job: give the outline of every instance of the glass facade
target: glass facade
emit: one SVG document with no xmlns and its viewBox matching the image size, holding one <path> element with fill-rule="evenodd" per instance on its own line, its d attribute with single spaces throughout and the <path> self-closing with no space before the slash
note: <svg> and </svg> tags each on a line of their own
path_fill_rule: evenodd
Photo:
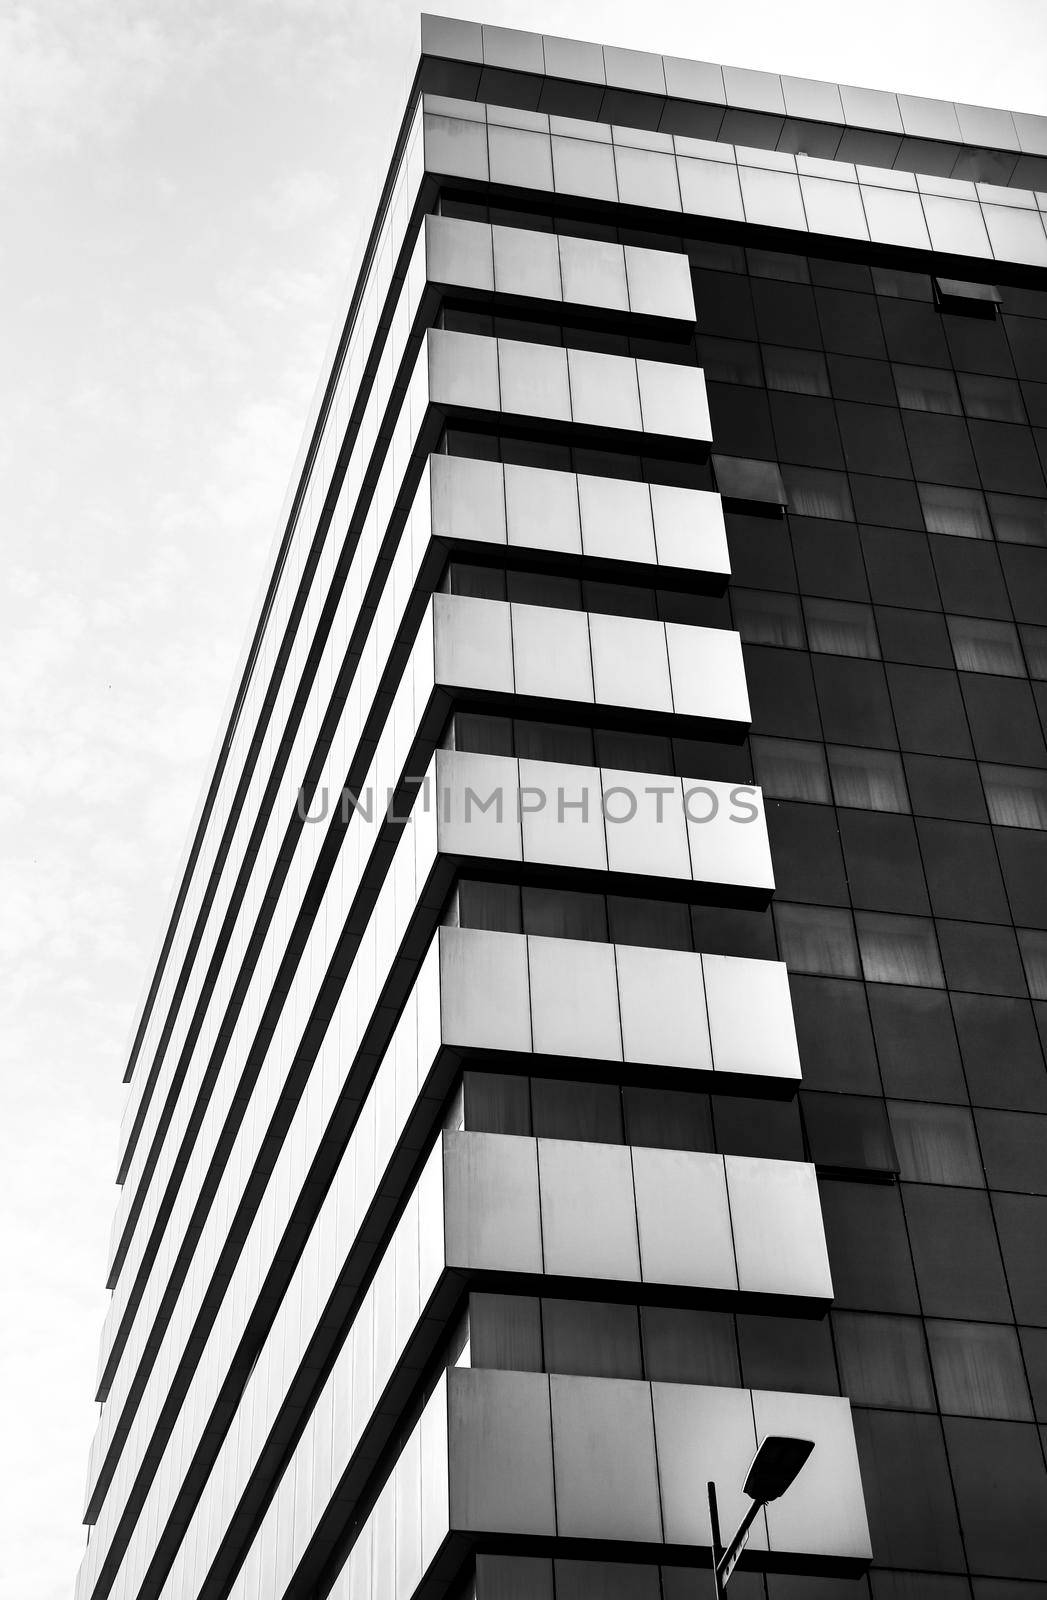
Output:
<svg viewBox="0 0 1047 1600">
<path fill-rule="evenodd" d="M 278 1600 L 303 1595 L 448 1600 L 677 1600 L 707 1578 L 712 1536 L 702 1488 L 715 1476 L 725 1523 L 742 1514 L 745 1466 L 767 1433 L 811 1438 L 815 1453 L 790 1492 L 759 1514 L 731 1592 L 745 1600 L 1030 1600 L 1047 1586 L 1047 1295 L 1042 1263 L 1047 1191 L 1047 121 L 426 17 L 421 66 L 359 282 L 296 477 L 267 595 L 132 1054 L 86 1516 L 91 1528 L 77 1600 Z"/>
</svg>

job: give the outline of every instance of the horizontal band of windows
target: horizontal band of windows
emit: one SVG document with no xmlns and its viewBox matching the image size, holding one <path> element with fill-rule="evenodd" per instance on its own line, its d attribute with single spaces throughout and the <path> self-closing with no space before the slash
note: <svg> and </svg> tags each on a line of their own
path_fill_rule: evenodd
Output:
<svg viewBox="0 0 1047 1600">
<path fill-rule="evenodd" d="M 744 785 L 752 781 L 752 769 L 747 747 L 679 737 L 631 728 L 595 727 L 568 722 L 545 721 L 463 710 L 454 712 L 444 736 L 443 747 L 474 753 L 511 756 L 641 772 L 672 774 L 682 777 L 714 779 Z"/>
<path fill-rule="evenodd" d="M 669 453 L 668 445 L 664 456 L 656 452 L 656 439 L 644 438 L 648 453 L 640 455 L 627 449 L 604 447 L 598 442 L 569 437 L 563 429 L 559 438 L 546 431 L 520 429 L 506 432 L 496 424 L 487 429 L 478 419 L 471 419 L 467 426 L 454 421 L 445 428 L 436 447 L 437 453 L 630 481 L 660 483 L 702 490 L 714 488 L 709 464 Z"/>
<path fill-rule="evenodd" d="M 780 955 L 792 973 L 864 979 L 867 983 L 897 985 L 1022 998 L 1047 999 L 1047 931 L 974 922 L 867 911 L 776 901 L 772 909 Z"/>
<path fill-rule="evenodd" d="M 881 648 L 876 615 L 872 604 L 772 590 L 764 591 L 733 587 L 730 602 L 731 619 L 744 643 L 874 660 L 908 660 L 906 653 Z M 1047 675 L 1047 630 L 1034 627 L 1019 628 L 1010 620 L 946 614 L 948 648 L 934 661 L 936 666 L 955 666 L 959 672 L 1040 680 Z"/>
<path fill-rule="evenodd" d="M 888 1179 L 899 1172 L 899 1161 L 883 1100 L 876 1097 L 835 1094 L 804 1090 L 794 1099 L 618 1084 L 598 1081 L 485 1072 L 479 1068 L 465 1071 L 460 1092 L 448 1115 L 448 1125 L 485 1132 L 811 1162 L 832 1173 Z"/>
<path fill-rule="evenodd" d="M 537 201 L 530 208 L 522 197 L 494 203 L 466 192 L 445 188 L 437 204 L 441 215 L 517 228 L 639 246 L 687 255 L 693 269 L 717 271 L 929 303 L 935 299 L 931 273 L 817 253 L 813 245 L 807 254 L 779 251 L 718 238 L 705 239 L 631 226 L 608 218 L 608 213 L 575 213 L 569 207 L 552 214 Z M 1026 315 L 1047 317 L 1047 292 L 1004 287 L 996 290 L 1001 304 Z"/>
<path fill-rule="evenodd" d="M 565 611 L 588 612 L 710 627 L 731 628 L 729 607 L 723 598 L 571 575 L 560 570 L 540 570 L 537 557 L 525 569 L 514 554 L 512 568 L 500 563 L 497 551 L 484 552 L 491 557 L 482 564 L 451 559 L 438 586 L 440 592 L 470 597 L 543 606 Z"/>
<path fill-rule="evenodd" d="M 756 778 L 767 797 L 836 805 L 842 807 L 902 813 L 912 812 L 902 760 L 897 752 L 860 747 L 824 746 L 817 742 L 753 736 L 750 743 Z M 980 774 L 988 819 L 998 826 L 1047 831 L 1047 771 L 985 763 L 971 764 L 971 772 Z M 916 808 L 919 815 L 938 815 L 929 798 Z"/>
<path fill-rule="evenodd" d="M 856 241 L 808 239 L 802 254 L 782 240 L 783 248 L 752 242 L 757 229 L 723 220 L 685 219 L 687 234 L 666 229 L 664 218 L 645 215 L 641 221 L 629 208 L 587 207 L 563 195 L 552 213 L 541 199 L 532 200 L 517 192 L 496 195 L 460 187 L 443 178 L 437 207 L 443 215 L 531 230 L 627 244 L 687 255 L 693 273 L 718 273 L 832 289 L 927 305 L 937 312 L 932 281 L 935 258 L 929 255 L 924 271 L 903 263 L 906 251 L 873 251 Z M 1011 271 L 1001 262 L 994 271 L 1003 314 L 1047 319 L 1047 293 L 1037 287 L 1028 272 Z M 703 321 L 701 297 L 697 299 L 699 326 Z"/>
<path fill-rule="evenodd" d="M 1042 412 L 1029 413 L 1022 384 L 1015 378 L 953 370 L 949 367 L 917 366 L 812 349 L 709 335 L 697 336 L 697 359 L 709 383 L 838 400 L 875 407 L 879 416 L 889 409 L 942 414 L 1031 426 L 1036 424 Z"/>
<path fill-rule="evenodd" d="M 652 334 L 629 331 L 627 319 L 619 312 L 609 312 L 605 320 L 575 318 L 563 323 L 550 320 L 549 307 L 544 302 L 529 315 L 521 307 L 513 314 L 476 301 L 465 301 L 456 295 L 446 297 L 433 325 L 445 331 L 523 341 L 541 345 L 668 362 L 686 366 L 699 366 L 693 337 L 658 337 Z"/>
<path fill-rule="evenodd" d="M 595 1376 L 756 1387 L 826 1394 L 840 1393 L 828 1322 L 788 1317 L 606 1301 L 478 1292 L 469 1294 L 465 1329 L 455 1333 L 463 1351 L 455 1364 L 496 1370 L 541 1371 Z"/>
<path fill-rule="evenodd" d="M 704 934 L 723 915 L 725 929 L 730 928 L 733 917 L 744 928 L 736 908 L 717 905 L 717 896 L 693 904 L 685 899 L 653 898 L 624 893 L 602 893 L 574 887 L 558 887 L 551 882 L 511 882 L 462 877 L 443 915 L 444 925 L 609 943 L 634 944 L 651 948 L 690 951 L 710 951 Z M 760 950 L 728 952 L 766 956 L 766 941 L 754 936 L 752 943 L 762 943 Z M 758 914 L 751 918 L 754 934 L 765 931 L 767 924 Z M 680 891 L 694 893 L 697 886 L 680 884 Z M 558 869 L 558 881 L 566 876 L 564 869 Z"/>
</svg>

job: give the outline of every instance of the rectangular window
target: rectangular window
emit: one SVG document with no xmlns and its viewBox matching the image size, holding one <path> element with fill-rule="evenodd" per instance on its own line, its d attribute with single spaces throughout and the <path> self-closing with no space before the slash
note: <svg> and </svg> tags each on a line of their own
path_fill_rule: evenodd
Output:
<svg viewBox="0 0 1047 1600">
<path fill-rule="evenodd" d="M 791 393 L 811 395 L 829 395 L 830 389 L 825 359 L 821 352 L 768 345 L 764 345 L 763 352 L 768 388 Z"/>
<path fill-rule="evenodd" d="M 1016 1332 L 1013 1327 L 988 1323 L 928 1320 L 927 1331 L 933 1369 L 942 1413 L 965 1416 L 1033 1421 L 1033 1413 Z"/>
<path fill-rule="evenodd" d="M 881 653 L 872 608 L 858 603 L 820 598 L 808 598 L 803 601 L 810 647 L 813 652 L 873 659 L 879 659 Z"/>
<path fill-rule="evenodd" d="M 834 908 L 778 903 L 774 905 L 774 915 L 782 956 L 793 972 L 857 978 L 860 974 L 852 920 L 849 912 Z"/>
<path fill-rule="evenodd" d="M 962 671 L 1019 677 L 1025 677 L 1024 663 L 1016 629 L 1013 623 L 979 618 L 949 616 L 947 620 L 957 667 Z"/>
<path fill-rule="evenodd" d="M 1047 772 L 1023 768 L 983 764 L 980 769 L 991 822 L 1001 826 L 1042 830 L 1047 828 Z"/>
<path fill-rule="evenodd" d="M 992 520 L 998 539 L 1004 542 L 1047 546 L 1047 501 L 1030 497 L 990 492 L 987 498 Z"/>
<path fill-rule="evenodd" d="M 894 1100 L 887 1103 L 902 1179 L 912 1182 L 980 1188 L 985 1186 L 972 1115 L 966 1106 L 936 1104 Z"/>
<path fill-rule="evenodd" d="M 642 1377 L 638 1307 L 609 1303 L 542 1299 L 542 1323 L 546 1370 L 566 1374 L 583 1374 L 611 1378 L 638 1378 Z"/>
<path fill-rule="evenodd" d="M 955 378 L 950 370 L 894 363 L 893 369 L 900 405 L 906 409 L 960 415 L 961 406 Z"/>
<path fill-rule="evenodd" d="M 743 641 L 754 644 L 800 649 L 806 647 L 799 600 L 792 594 L 737 590 L 732 596 L 735 625 Z"/>
<path fill-rule="evenodd" d="M 899 1166 L 883 1100 L 879 1097 L 803 1091 L 800 1097 L 810 1159 L 820 1168 L 858 1176 L 865 1174 L 888 1182 Z"/>
<path fill-rule="evenodd" d="M 615 943 L 643 945 L 647 947 L 686 950 L 693 948 L 689 910 L 686 904 L 632 897 L 610 895 L 607 899 L 610 940 Z"/>
<path fill-rule="evenodd" d="M 859 911 L 855 918 L 864 975 L 868 982 L 898 984 L 925 987 L 944 987 L 944 978 L 932 921 L 923 918 Z"/>
<path fill-rule="evenodd" d="M 827 750 L 834 797 L 837 805 L 841 807 L 907 813 L 910 809 L 901 757 L 895 752 L 882 750 L 830 745 Z"/>
<path fill-rule="evenodd" d="M 452 718 L 444 747 L 472 753 L 510 756 L 514 753 L 512 721 L 507 717 L 459 712 Z"/>
<path fill-rule="evenodd" d="M 905 1408 L 909 1410 L 935 1410 L 935 1404 L 922 1322 L 916 1317 L 836 1311 L 832 1316 L 843 1389 L 854 1404 Z"/>
<path fill-rule="evenodd" d="M 831 800 L 824 748 L 819 743 L 753 736 L 751 745 L 757 780 L 766 795 L 775 798 L 827 803 Z"/>
<path fill-rule="evenodd" d="M 593 734 L 590 728 L 567 724 L 546 723 L 525 719 L 517 719 L 514 724 L 514 749 L 517 756 L 534 759 L 593 765 Z"/>
<path fill-rule="evenodd" d="M 455 561 L 449 563 L 442 588 L 455 595 L 501 600 L 506 599 L 506 582 L 504 570 L 494 567 L 476 565 Z"/>
<path fill-rule="evenodd" d="M 753 386 L 763 386 L 759 348 L 756 344 L 746 341 L 704 336 L 699 336 L 697 343 L 698 358 L 707 380 Z"/>
<path fill-rule="evenodd" d="M 480 882 L 473 880 L 464 880 L 459 883 L 457 895 L 457 922 L 463 927 L 518 933 L 522 931 L 519 885 Z"/>
<path fill-rule="evenodd" d="M 983 495 L 979 491 L 951 486 L 920 483 L 917 486 L 928 532 L 977 539 L 991 539 L 992 531 Z"/>
<path fill-rule="evenodd" d="M 538 887 L 525 887 L 522 892 L 523 912 L 523 932 L 530 934 L 606 942 L 608 937 L 605 896 L 577 891 Z"/>
<path fill-rule="evenodd" d="M 1016 380 L 969 373 L 959 373 L 959 383 L 967 416 L 1021 423 L 1027 421 L 1019 387 Z"/>
<path fill-rule="evenodd" d="M 1047 932 L 1040 930 L 1022 929 L 1017 932 L 1026 979 L 1030 995 L 1035 1000 L 1047 1000 Z"/>
<path fill-rule="evenodd" d="M 787 491 L 787 505 L 792 514 L 828 519 L 854 521 L 854 512 L 848 482 L 845 473 L 811 468 L 791 466 L 782 469 Z"/>
<path fill-rule="evenodd" d="M 1032 625 L 1019 625 L 1019 631 L 1030 677 L 1040 681 L 1047 680 L 1047 627 Z"/>
</svg>

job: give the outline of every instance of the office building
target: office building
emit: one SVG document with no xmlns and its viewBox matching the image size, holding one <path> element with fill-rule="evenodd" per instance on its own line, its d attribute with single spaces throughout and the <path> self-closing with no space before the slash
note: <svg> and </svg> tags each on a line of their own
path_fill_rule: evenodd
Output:
<svg viewBox="0 0 1047 1600">
<path fill-rule="evenodd" d="M 814 1441 L 794 1487 L 759 1514 L 730 1593 L 740 1600 L 1031 1600 L 1047 1591 L 1047 1066 L 1047 119 L 426 18 L 418 71 L 358 281 L 308 430 L 258 617 L 132 1052 L 86 1514 L 91 1529 L 76 1600 L 678 1600 L 712 1591 L 707 1481 L 716 1480 L 725 1533 L 741 1515 L 746 1464 L 768 1434 Z"/>
</svg>

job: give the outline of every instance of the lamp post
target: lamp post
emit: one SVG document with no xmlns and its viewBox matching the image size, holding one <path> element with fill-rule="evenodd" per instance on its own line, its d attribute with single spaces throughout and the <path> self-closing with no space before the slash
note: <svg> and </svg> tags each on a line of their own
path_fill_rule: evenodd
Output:
<svg viewBox="0 0 1047 1600">
<path fill-rule="evenodd" d="M 716 1600 L 723 1600 L 724 1591 L 746 1542 L 753 1521 L 767 1503 L 780 1497 L 791 1485 L 814 1449 L 814 1441 L 784 1436 L 768 1436 L 761 1443 L 749 1468 L 742 1491 L 753 1500 L 729 1545 L 724 1549 L 720 1537 L 715 1482 L 709 1482 L 708 1491 L 712 1544 L 714 1591 Z"/>
</svg>

